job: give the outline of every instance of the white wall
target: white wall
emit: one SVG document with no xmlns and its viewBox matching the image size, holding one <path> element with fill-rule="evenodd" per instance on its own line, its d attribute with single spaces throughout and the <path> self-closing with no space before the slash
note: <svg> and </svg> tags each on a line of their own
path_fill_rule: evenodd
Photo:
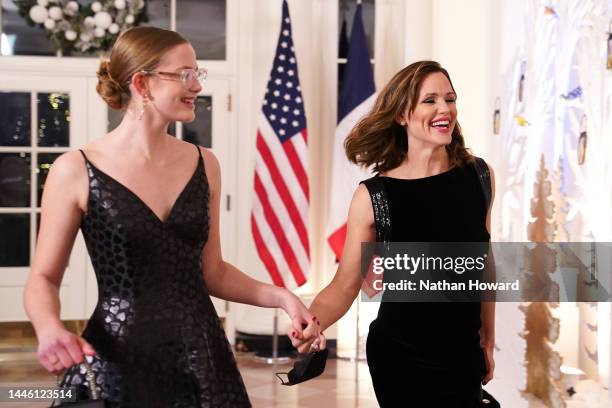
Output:
<svg viewBox="0 0 612 408">
<path fill-rule="evenodd" d="M 433 52 L 433 59 L 438 61 L 449 71 L 458 95 L 459 122 L 462 126 L 467 146 L 471 148 L 476 155 L 486 156 L 486 146 L 492 133 L 491 122 L 491 105 L 495 98 L 492 90 L 492 86 L 497 58 L 494 11 L 498 2 L 489 0 L 433 0 L 432 48 Z"/>
</svg>

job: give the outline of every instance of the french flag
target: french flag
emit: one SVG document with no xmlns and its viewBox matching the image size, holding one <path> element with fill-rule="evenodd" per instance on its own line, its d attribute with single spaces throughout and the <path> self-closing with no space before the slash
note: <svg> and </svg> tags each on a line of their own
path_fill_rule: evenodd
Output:
<svg viewBox="0 0 612 408">
<path fill-rule="evenodd" d="M 344 69 L 342 87 L 340 91 L 340 101 L 338 115 L 338 123 L 335 134 L 333 153 L 332 181 L 328 219 L 327 238 L 329 244 L 337 259 L 341 258 L 346 236 L 346 224 L 351 198 L 360 181 L 372 177 L 368 171 L 348 161 L 344 151 L 344 140 L 360 119 L 370 111 L 375 101 L 376 94 L 372 68 L 362 16 L 362 5 L 359 3 L 354 17 L 346 65 Z"/>
</svg>

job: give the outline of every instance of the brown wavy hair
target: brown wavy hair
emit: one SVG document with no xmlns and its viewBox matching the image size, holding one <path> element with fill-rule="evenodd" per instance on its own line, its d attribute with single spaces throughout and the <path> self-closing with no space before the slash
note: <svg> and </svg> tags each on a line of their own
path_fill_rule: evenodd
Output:
<svg viewBox="0 0 612 408">
<path fill-rule="evenodd" d="M 405 127 L 397 123 L 409 106 L 409 115 L 415 110 L 418 100 L 421 86 L 425 78 L 432 73 L 440 72 L 447 77 L 454 92 L 454 87 L 448 73 L 437 61 L 420 61 L 412 64 L 399 71 L 389 82 L 379 94 L 372 109 L 352 130 L 345 140 L 344 145 L 348 160 L 363 167 L 373 167 L 373 171 L 377 173 L 384 173 L 399 166 L 405 160 L 408 150 L 408 136 Z M 452 135 L 451 143 L 445 146 L 449 158 L 450 166 L 461 166 L 474 160 L 473 156 L 465 146 L 464 140 L 459 123 L 456 122 Z"/>
<path fill-rule="evenodd" d="M 111 109 L 120 110 L 126 107 L 131 97 L 128 82 L 134 73 L 146 69 L 154 70 L 165 53 L 176 46 L 189 42 L 176 32 L 154 27 L 134 27 L 121 34 L 111 50 L 109 60 L 102 60 L 97 72 L 98 82 L 96 89 L 99 94 Z"/>
</svg>

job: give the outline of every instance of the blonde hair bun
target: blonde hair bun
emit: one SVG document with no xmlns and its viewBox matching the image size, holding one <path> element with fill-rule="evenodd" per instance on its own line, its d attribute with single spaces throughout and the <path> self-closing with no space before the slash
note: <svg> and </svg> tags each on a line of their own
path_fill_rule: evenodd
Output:
<svg viewBox="0 0 612 408">
<path fill-rule="evenodd" d="M 106 60 L 102 60 L 97 72 L 98 82 L 96 89 L 98 93 L 108 105 L 111 109 L 120 110 L 123 108 L 123 94 L 127 92 L 122 88 L 120 84 L 113 79 L 110 70 L 110 62 Z"/>
</svg>

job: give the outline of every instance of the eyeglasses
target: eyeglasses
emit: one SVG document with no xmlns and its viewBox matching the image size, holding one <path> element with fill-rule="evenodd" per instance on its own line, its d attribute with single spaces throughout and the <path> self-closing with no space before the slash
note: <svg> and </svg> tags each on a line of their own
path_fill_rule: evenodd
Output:
<svg viewBox="0 0 612 408">
<path fill-rule="evenodd" d="M 152 75 L 156 74 L 158 75 L 170 77 L 178 80 L 182 83 L 183 87 L 189 89 L 190 86 L 196 81 L 201 85 L 206 81 L 208 70 L 204 68 L 196 69 L 186 68 L 176 72 L 170 72 L 150 70 L 141 70 L 140 73 L 147 75 Z"/>
</svg>

